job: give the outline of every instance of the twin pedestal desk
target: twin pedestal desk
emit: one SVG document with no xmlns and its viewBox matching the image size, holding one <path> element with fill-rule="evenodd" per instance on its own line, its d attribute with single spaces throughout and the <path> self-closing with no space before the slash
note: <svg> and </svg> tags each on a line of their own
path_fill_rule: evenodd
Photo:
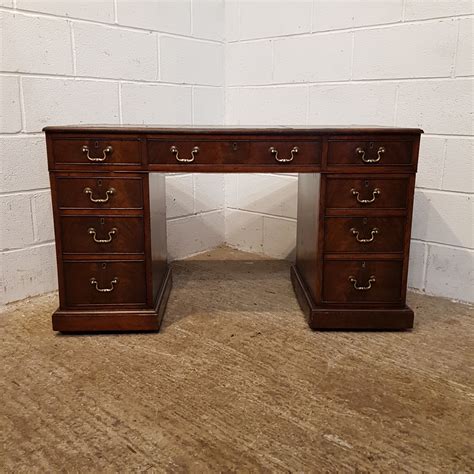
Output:
<svg viewBox="0 0 474 474">
<path fill-rule="evenodd" d="M 405 304 L 415 178 L 421 129 L 387 128 L 170 128 L 115 126 L 60 126 L 45 128 L 54 214 L 60 306 L 53 316 L 53 329 L 63 332 L 96 331 L 138 331 L 159 330 L 171 288 L 171 272 L 167 262 L 165 192 L 164 172 L 232 172 L 299 173 L 296 260 L 291 270 L 291 280 L 299 303 L 312 329 L 404 329 L 413 327 L 413 311 Z"/>
</svg>

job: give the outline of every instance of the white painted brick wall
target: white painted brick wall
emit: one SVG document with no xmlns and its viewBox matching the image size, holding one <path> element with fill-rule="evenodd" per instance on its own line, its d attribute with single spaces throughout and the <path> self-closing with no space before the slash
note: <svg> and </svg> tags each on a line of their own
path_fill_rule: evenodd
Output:
<svg viewBox="0 0 474 474">
<path fill-rule="evenodd" d="M 44 125 L 49 124 L 112 123 L 119 123 L 119 109 L 118 96 L 119 88 L 117 83 L 99 82 L 92 80 L 84 80 L 22 76 L 21 80 L 23 95 L 23 102 L 25 111 L 24 118 L 24 128 L 26 132 L 40 132 Z"/>
<path fill-rule="evenodd" d="M 371 0 L 351 1 L 333 0 L 335 1 L 321 0 L 315 0 L 313 11 L 313 31 L 328 31 L 340 29 L 345 29 L 362 26 L 375 25 L 398 22 L 402 19 L 403 4 L 403 0 L 391 0 L 377 1 Z"/>
<path fill-rule="evenodd" d="M 25 10 L 35 12 L 41 12 L 58 16 L 85 19 L 107 23 L 114 23 L 114 0 L 96 0 L 92 1 L 88 0 L 61 1 L 55 0 L 16 0 L 16 7 L 21 10 Z"/>
<path fill-rule="evenodd" d="M 0 125 L 2 133 L 15 133 L 20 131 L 22 127 L 20 96 L 20 79 L 16 76 L 2 76 L 0 79 Z"/>
<path fill-rule="evenodd" d="M 473 302 L 472 198 L 473 188 L 473 1 L 465 0 L 180 0 L 1 0 L 0 126 L 1 184 L 0 304 L 57 288 L 47 168 L 42 127 L 51 124 L 80 123 L 112 123 L 284 125 L 371 124 L 424 127 L 421 150 L 411 251 L 410 287 L 430 293 Z M 282 258 L 293 258 L 296 232 L 296 176 L 287 175 L 208 175 L 172 174 L 167 177 L 168 230 L 170 258 L 181 258 L 226 242 L 239 248 Z"/>
<path fill-rule="evenodd" d="M 459 26 L 458 21 L 451 20 L 419 24 L 406 24 L 389 27 L 357 30 L 354 34 L 353 68 L 352 73 L 353 79 L 383 79 L 429 77 L 450 77 L 455 51 Z"/>
<path fill-rule="evenodd" d="M 158 80 L 158 58 L 157 37 L 155 33 L 150 32 L 134 31 L 101 25 L 85 23 L 74 24 L 76 74 L 80 76 L 151 81 Z"/>
<path fill-rule="evenodd" d="M 122 118 L 123 123 L 128 123 L 145 124 L 149 123 L 164 124 L 188 124 L 192 123 L 192 88 L 174 85 L 131 83 L 123 83 L 121 86 L 121 96 Z"/>
<path fill-rule="evenodd" d="M 117 10 L 117 22 L 120 24 L 144 29 L 190 36 L 192 31 L 191 18 L 191 0 L 161 0 L 157 1 L 143 0 L 116 0 Z M 217 8 L 220 5 L 216 4 Z"/>
<path fill-rule="evenodd" d="M 473 185 L 474 181 L 473 126 L 473 2 L 468 0 L 323 0 L 265 1 L 229 0 L 226 4 L 226 89 L 225 124 L 312 125 L 378 125 L 420 127 L 427 132 L 422 138 L 414 217 L 409 285 L 421 291 L 466 301 L 474 301 L 473 260 Z M 291 213 L 281 212 L 281 202 L 296 193 L 296 181 L 291 182 L 281 195 L 277 191 L 281 177 L 260 175 L 263 185 L 255 186 L 256 178 L 234 175 L 226 177 L 226 241 L 236 247 L 280 257 L 292 257 L 295 244 L 295 220 Z M 251 195 L 239 194 L 246 184 Z"/>
<path fill-rule="evenodd" d="M 160 37 L 160 51 L 161 79 L 168 82 L 222 86 L 224 79 L 223 54 L 224 48 L 223 44 L 212 42 L 166 36 Z"/>
<path fill-rule="evenodd" d="M 53 290 L 57 287 L 51 205 L 44 137 L 40 130 L 46 125 L 87 123 L 222 124 L 224 117 L 224 5 L 222 0 L 137 1 L 132 0 L 2 0 L 0 8 L 1 35 L 0 84 L 0 151 L 1 155 L 0 198 L 0 304 Z M 167 179 L 168 230 L 170 246 L 170 258 L 181 258 L 218 245 L 224 241 L 224 179 L 222 175 L 170 175 Z"/>
<path fill-rule="evenodd" d="M 26 14 L 20 14 L 2 10 L 0 14 L 0 24 L 3 38 L 8 39 L 2 50 L 2 71 L 22 72 L 29 73 L 62 74 L 68 75 L 73 73 L 72 46 L 70 28 L 66 20 L 33 16 Z M 14 38 L 21 38 L 21 41 L 15 41 Z"/>
<path fill-rule="evenodd" d="M 204 125 L 222 125 L 224 120 L 224 111 L 225 97 L 224 88 L 220 87 L 205 87 L 193 86 L 193 119 L 194 123 Z"/>
<path fill-rule="evenodd" d="M 352 33 L 341 32 L 343 33 L 324 34 L 316 36 L 295 37 L 282 39 L 274 41 L 274 58 L 273 81 L 277 83 L 308 82 L 317 82 L 337 80 L 349 80 L 351 76 Z M 311 57 L 308 59 L 308 51 L 311 51 Z"/>
</svg>

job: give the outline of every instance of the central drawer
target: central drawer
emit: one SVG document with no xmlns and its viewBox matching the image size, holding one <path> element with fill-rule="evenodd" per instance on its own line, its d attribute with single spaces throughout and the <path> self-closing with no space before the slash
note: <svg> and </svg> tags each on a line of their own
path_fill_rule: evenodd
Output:
<svg viewBox="0 0 474 474">
<path fill-rule="evenodd" d="M 269 138 L 265 140 L 203 140 L 199 138 L 182 140 L 162 139 L 148 139 L 148 153 L 149 163 L 176 165 L 208 165 L 217 164 L 267 166 L 294 166 L 317 165 L 321 163 L 321 144 L 319 140 L 301 139 L 283 139 L 279 137 L 275 139 Z"/>
<path fill-rule="evenodd" d="M 325 252 L 348 252 L 357 253 L 361 252 L 368 253 L 402 252 L 404 247 L 405 217 L 329 217 L 325 218 Z"/>
<path fill-rule="evenodd" d="M 198 165 L 232 163 L 238 163 L 245 162 L 249 149 L 249 142 L 241 140 L 228 141 L 226 140 L 203 140 L 198 137 L 195 139 L 179 139 L 175 140 L 171 139 L 148 139 L 148 157 L 149 163 L 168 164 L 172 165 L 181 164 L 184 166 L 188 164 Z"/>
<path fill-rule="evenodd" d="M 142 217 L 122 216 L 61 216 L 61 230 L 63 238 L 62 245 L 62 251 L 66 254 L 126 254 L 144 254 L 144 223 Z"/>
<path fill-rule="evenodd" d="M 67 307 L 83 306 L 127 304 L 132 305 L 145 305 L 146 299 L 145 261 L 64 261 L 64 276 L 66 303 Z"/>
</svg>

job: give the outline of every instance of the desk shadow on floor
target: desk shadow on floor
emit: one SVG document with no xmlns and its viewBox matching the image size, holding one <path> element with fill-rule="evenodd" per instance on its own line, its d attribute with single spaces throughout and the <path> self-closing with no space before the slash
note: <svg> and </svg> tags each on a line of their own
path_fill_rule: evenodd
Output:
<svg viewBox="0 0 474 474">
<path fill-rule="evenodd" d="M 227 313 L 294 313 L 302 317 L 290 280 L 290 270 L 291 262 L 282 260 L 260 259 L 254 260 L 249 259 L 241 260 L 213 260 L 197 259 L 172 262 L 173 280 L 173 286 L 162 326 L 164 328 L 192 315 L 199 313 L 215 317 L 221 317 Z"/>
</svg>

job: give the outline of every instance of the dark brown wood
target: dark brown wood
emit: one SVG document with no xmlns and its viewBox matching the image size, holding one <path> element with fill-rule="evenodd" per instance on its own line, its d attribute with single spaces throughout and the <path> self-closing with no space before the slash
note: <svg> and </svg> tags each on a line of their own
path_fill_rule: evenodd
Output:
<svg viewBox="0 0 474 474">
<path fill-rule="evenodd" d="M 297 298 L 312 329 L 400 329 L 413 327 L 413 313 L 405 304 L 415 176 L 421 130 L 380 127 L 356 128 L 321 127 L 231 128 L 100 126 L 46 127 L 46 137 L 54 213 L 60 306 L 53 316 L 53 329 L 61 331 L 107 331 L 158 330 L 171 287 L 171 274 L 167 264 L 164 172 L 299 172 L 296 264 L 292 269 L 292 280 Z M 373 238 L 371 242 L 356 241 Z M 92 160 L 88 160 L 85 145 Z"/>
<path fill-rule="evenodd" d="M 407 205 L 407 195 L 409 180 L 409 175 L 402 177 L 393 177 L 385 175 L 375 176 L 368 174 L 364 176 L 345 177 L 345 175 L 339 176 L 329 175 L 327 181 L 327 209 L 335 208 L 358 209 L 370 210 L 373 209 L 406 209 Z M 373 202 L 367 203 L 360 203 L 365 200 L 368 201 L 373 200 Z"/>
<path fill-rule="evenodd" d="M 142 163 L 142 159 L 140 147 L 141 141 L 138 137 L 108 137 L 101 135 L 96 137 L 88 135 L 82 137 L 73 136 L 66 138 L 59 137 L 52 140 L 52 160 L 56 168 L 66 167 L 72 165 L 75 169 L 78 168 L 95 166 L 104 168 L 123 167 L 131 166 L 140 167 Z M 90 161 L 104 158 L 104 152 L 108 147 L 112 147 L 110 153 L 106 153 L 104 161 Z M 83 151 L 84 146 L 88 147 L 88 152 Z M 86 156 L 89 155 L 90 159 Z"/>
<path fill-rule="evenodd" d="M 327 303 L 400 303 L 401 297 L 402 261 L 372 260 L 352 260 L 324 261 L 323 282 L 323 301 Z M 356 290 L 354 285 L 364 288 L 371 286 L 370 290 Z M 374 277 L 374 282 L 370 283 L 370 278 Z M 349 279 L 353 277 L 353 282 Z"/>
<path fill-rule="evenodd" d="M 121 209 L 125 210 L 132 209 L 143 209 L 143 177 L 115 177 L 112 175 L 105 175 L 102 173 L 96 176 L 89 176 L 85 177 L 80 174 L 73 176 L 67 176 L 57 175 L 56 182 L 58 197 L 57 205 L 60 210 L 67 209 L 105 210 L 116 209 Z M 90 198 L 105 200 L 109 195 L 109 199 L 105 202 L 93 202 Z M 91 195 L 85 192 L 88 187 L 91 191 Z M 113 190 L 112 194 L 109 192 Z"/>
<path fill-rule="evenodd" d="M 321 162 L 321 142 L 314 140 L 303 140 L 292 137 L 288 137 L 285 141 L 280 138 L 269 140 L 255 140 L 250 142 L 249 162 L 258 164 L 265 163 L 270 165 L 291 163 L 296 166 L 313 165 L 319 165 Z M 278 161 L 278 159 L 288 160 L 292 158 L 292 162 Z M 270 150 L 274 149 L 278 152 L 278 156 Z M 296 148 L 298 152 L 291 152 Z"/>
<path fill-rule="evenodd" d="M 412 145 L 413 141 L 411 136 L 404 140 L 391 136 L 386 136 L 373 139 L 354 139 L 353 137 L 333 139 L 329 141 L 328 154 L 328 165 L 363 166 L 369 167 L 411 165 L 412 161 Z M 373 162 L 365 162 L 364 158 Z"/>
<path fill-rule="evenodd" d="M 111 331 L 115 332 L 146 331 L 158 331 L 161 325 L 172 284 L 171 270 L 169 268 L 164 279 L 163 284 L 158 293 L 156 298 L 154 307 L 149 309 L 113 309 L 107 308 L 106 310 L 98 308 L 77 310 L 59 309 L 53 314 L 52 318 L 53 330 L 67 333 L 70 332 L 92 332 Z"/>
<path fill-rule="evenodd" d="M 362 307 L 353 305 L 348 308 L 332 305 L 320 306 L 322 305 L 316 305 L 305 283 L 296 266 L 292 266 L 290 274 L 293 287 L 301 308 L 308 322 L 309 327 L 314 330 L 332 330 L 336 329 L 347 330 L 394 330 L 409 329 L 413 328 L 414 318 L 414 312 L 406 305 L 400 308 L 388 307 Z"/>
<path fill-rule="evenodd" d="M 245 140 L 206 140 L 201 137 L 189 139 L 171 139 L 167 138 L 161 139 L 148 139 L 148 149 L 149 163 L 162 164 L 181 164 L 184 168 L 191 163 L 186 161 L 180 162 L 178 159 L 188 160 L 193 159 L 193 165 L 221 164 L 237 164 L 244 161 L 249 151 L 249 142 Z M 172 152 L 173 146 L 178 152 Z M 194 148 L 199 151 L 193 153 Z"/>
<path fill-rule="evenodd" d="M 61 216 L 61 234 L 68 237 L 63 240 L 63 251 L 69 259 L 78 254 L 144 254 L 144 228 L 143 217 L 129 216 L 118 216 L 102 214 L 103 215 Z"/>
<path fill-rule="evenodd" d="M 324 248 L 325 252 L 376 253 L 403 252 L 404 245 L 405 223 L 406 219 L 403 217 L 372 217 L 368 211 L 366 217 L 327 217 L 325 220 L 325 231 Z M 372 240 L 368 242 L 364 242 L 364 240 Z"/>
<path fill-rule="evenodd" d="M 129 261 L 101 260 L 99 261 L 64 261 L 64 268 L 66 296 L 65 307 L 70 308 L 81 306 L 110 305 L 134 305 L 145 306 L 146 300 L 145 261 Z M 92 285 L 91 278 L 94 278 L 97 283 Z M 113 291 L 105 292 L 100 292 L 108 289 Z"/>
</svg>

